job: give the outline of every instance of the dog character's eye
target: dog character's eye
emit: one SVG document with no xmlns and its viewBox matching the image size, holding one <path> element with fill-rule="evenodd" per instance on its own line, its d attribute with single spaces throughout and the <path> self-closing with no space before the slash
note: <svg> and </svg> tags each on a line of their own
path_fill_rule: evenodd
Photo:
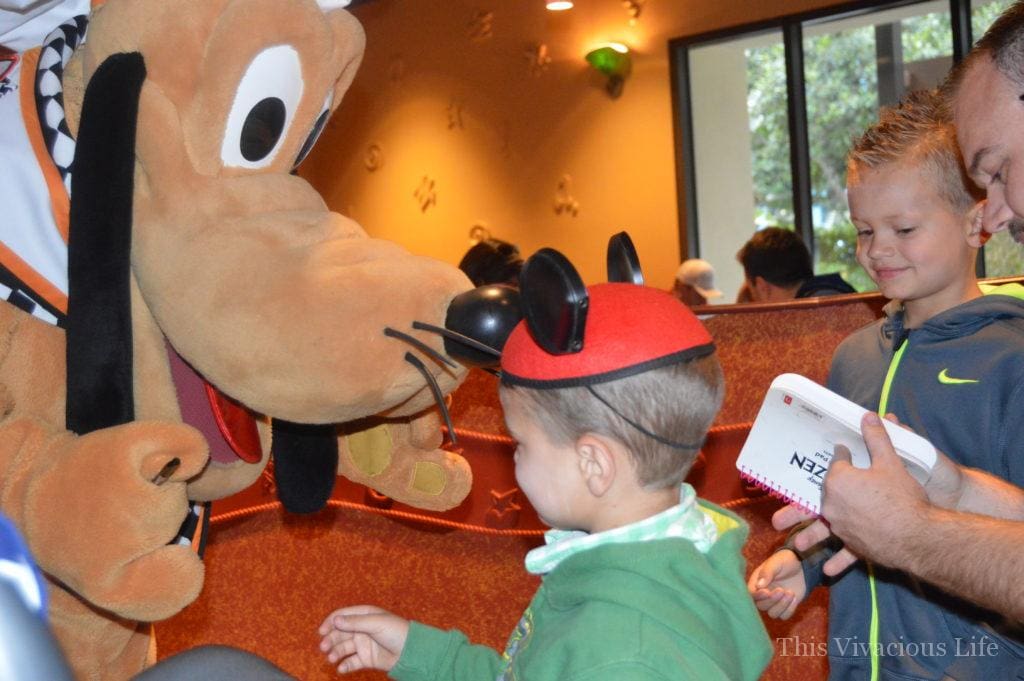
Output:
<svg viewBox="0 0 1024 681">
<path fill-rule="evenodd" d="M 240 82 L 227 119 L 221 154 L 225 166 L 254 169 L 265 168 L 272 163 L 292 123 L 304 90 L 300 56 L 292 46 L 278 45 L 264 50 L 252 60 Z"/>
<path fill-rule="evenodd" d="M 293 168 L 297 168 L 311 151 L 322 132 L 329 118 L 333 101 L 333 90 L 327 97 L 314 125 L 301 148 L 294 164 Z"/>
</svg>

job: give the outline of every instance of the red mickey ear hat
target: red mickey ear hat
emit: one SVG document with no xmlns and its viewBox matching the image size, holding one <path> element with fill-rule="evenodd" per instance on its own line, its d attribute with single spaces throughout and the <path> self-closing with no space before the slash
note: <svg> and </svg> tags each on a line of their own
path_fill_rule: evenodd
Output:
<svg viewBox="0 0 1024 681">
<path fill-rule="evenodd" d="M 713 338 L 690 309 L 666 292 L 633 283 L 606 283 L 588 287 L 583 305 L 586 320 L 582 327 L 582 347 L 576 352 L 574 347 L 564 354 L 553 354 L 541 346 L 526 319 L 520 322 L 511 333 L 502 351 L 501 379 L 504 384 L 540 389 L 587 386 L 631 376 L 653 369 L 711 354 L 714 350 Z"/>
<path fill-rule="evenodd" d="M 636 251 L 629 236 L 624 231 L 610 238 L 608 249 L 608 283 L 585 288 L 575 268 L 559 251 L 543 248 L 528 259 L 520 274 L 520 302 L 524 318 L 510 333 L 501 353 L 501 382 L 506 385 L 540 389 L 583 387 L 597 400 L 639 432 L 674 450 L 698 450 L 703 442 L 684 443 L 663 437 L 629 416 L 596 390 L 595 385 L 709 355 L 715 351 L 710 333 L 687 307 L 669 293 L 644 286 Z"/>
</svg>

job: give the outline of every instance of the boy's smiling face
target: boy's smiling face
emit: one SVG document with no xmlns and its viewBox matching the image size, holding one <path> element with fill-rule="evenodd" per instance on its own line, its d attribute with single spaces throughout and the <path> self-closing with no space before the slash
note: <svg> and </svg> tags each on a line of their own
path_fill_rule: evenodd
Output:
<svg viewBox="0 0 1024 681">
<path fill-rule="evenodd" d="M 938 313 L 979 295 L 974 272 L 976 253 L 980 243 L 972 221 L 977 211 L 972 210 L 969 215 L 960 214 L 938 191 L 935 182 L 920 163 L 890 163 L 872 169 L 859 165 L 850 166 L 848 180 L 848 197 L 851 219 L 857 231 L 857 260 L 887 298 L 903 300 L 908 325 L 917 325 Z"/>
<path fill-rule="evenodd" d="M 575 448 L 572 444 L 562 445 L 552 441 L 532 411 L 535 406 L 531 401 L 506 389 L 500 389 L 500 398 L 508 431 L 517 442 L 514 458 L 517 483 L 543 521 L 551 527 L 562 529 L 582 529 L 582 517 L 587 507 L 584 482 Z"/>
</svg>

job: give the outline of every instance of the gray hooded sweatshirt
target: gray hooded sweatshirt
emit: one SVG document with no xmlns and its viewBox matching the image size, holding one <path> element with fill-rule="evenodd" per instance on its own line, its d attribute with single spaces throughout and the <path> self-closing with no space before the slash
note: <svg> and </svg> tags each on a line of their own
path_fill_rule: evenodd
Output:
<svg viewBox="0 0 1024 681">
<path fill-rule="evenodd" d="M 894 413 L 902 423 L 931 441 L 937 448 L 962 465 L 978 468 L 1024 487 L 1024 325 L 1024 286 L 1014 284 L 985 288 L 986 295 L 936 315 L 918 328 L 904 329 L 902 307 L 896 300 L 885 308 L 887 317 L 854 333 L 843 342 L 834 355 L 828 385 L 834 391 L 871 410 Z M 984 611 L 901 572 L 860 563 L 830 582 L 829 645 L 831 680 L 983 679 L 993 681 L 1024 679 L 1024 633 L 1012 630 L 994 613 Z M 809 589 L 827 580 L 820 569 L 827 551 L 804 557 L 804 572 Z"/>
</svg>

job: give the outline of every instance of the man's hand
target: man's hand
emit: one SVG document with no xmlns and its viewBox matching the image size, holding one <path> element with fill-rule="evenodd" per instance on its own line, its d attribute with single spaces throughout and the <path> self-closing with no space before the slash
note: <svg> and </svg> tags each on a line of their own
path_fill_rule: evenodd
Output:
<svg viewBox="0 0 1024 681">
<path fill-rule="evenodd" d="M 794 546 L 801 551 L 806 551 L 834 534 L 844 541 L 845 547 L 822 566 L 826 575 L 833 576 L 845 570 L 862 556 L 884 564 L 894 565 L 892 549 L 906 530 L 906 524 L 918 518 L 928 502 L 925 490 L 910 476 L 896 452 L 878 415 L 870 412 L 861 419 L 862 434 L 871 456 L 871 465 L 865 469 L 854 468 L 850 461 L 850 452 L 844 447 L 838 445 L 824 482 L 822 514 L 829 524 L 818 519 L 794 537 Z M 958 466 L 941 454 L 928 485 L 937 503 L 955 506 L 962 492 L 962 476 Z M 775 513 L 772 523 L 777 529 L 786 529 L 815 517 L 793 506 L 786 506 Z"/>
<path fill-rule="evenodd" d="M 807 552 L 813 547 L 827 540 L 833 534 L 828 525 L 818 517 L 794 505 L 787 505 L 775 512 L 772 518 L 772 524 L 776 529 L 781 531 L 790 529 L 803 522 L 814 520 L 808 526 L 798 532 L 793 538 L 793 545 L 798 551 Z M 859 557 L 847 548 L 843 548 L 827 560 L 822 567 L 825 574 L 829 576 L 835 576 L 842 572 L 858 561 Z"/>
<path fill-rule="evenodd" d="M 829 521 L 831 529 L 853 553 L 883 564 L 899 567 L 899 544 L 909 530 L 907 526 L 922 517 L 929 505 L 925 490 L 910 476 L 893 447 L 878 415 L 869 412 L 862 419 L 862 433 L 871 456 L 871 465 L 863 470 L 852 466 L 848 449 L 838 447 L 824 482 L 822 514 Z"/>
<path fill-rule="evenodd" d="M 954 509 L 960 505 L 968 485 L 967 472 L 960 466 L 940 451 L 936 450 L 936 461 L 924 486 L 929 501 L 937 506 Z M 885 420 L 889 421 L 912 433 L 910 428 L 900 423 L 895 414 L 890 413 L 885 415 Z M 891 450 L 891 443 L 886 432 L 882 430 L 883 439 L 879 438 L 879 445 Z M 871 443 L 867 443 L 869 451 L 873 454 L 871 450 Z M 862 421 L 862 434 L 864 427 Z"/>
<path fill-rule="evenodd" d="M 377 607 L 364 605 L 342 608 L 330 613 L 318 630 L 322 637 L 320 648 L 331 664 L 337 664 L 338 673 L 346 673 L 364 669 L 391 670 L 398 660 L 404 647 L 409 629 L 409 621 Z"/>
</svg>

